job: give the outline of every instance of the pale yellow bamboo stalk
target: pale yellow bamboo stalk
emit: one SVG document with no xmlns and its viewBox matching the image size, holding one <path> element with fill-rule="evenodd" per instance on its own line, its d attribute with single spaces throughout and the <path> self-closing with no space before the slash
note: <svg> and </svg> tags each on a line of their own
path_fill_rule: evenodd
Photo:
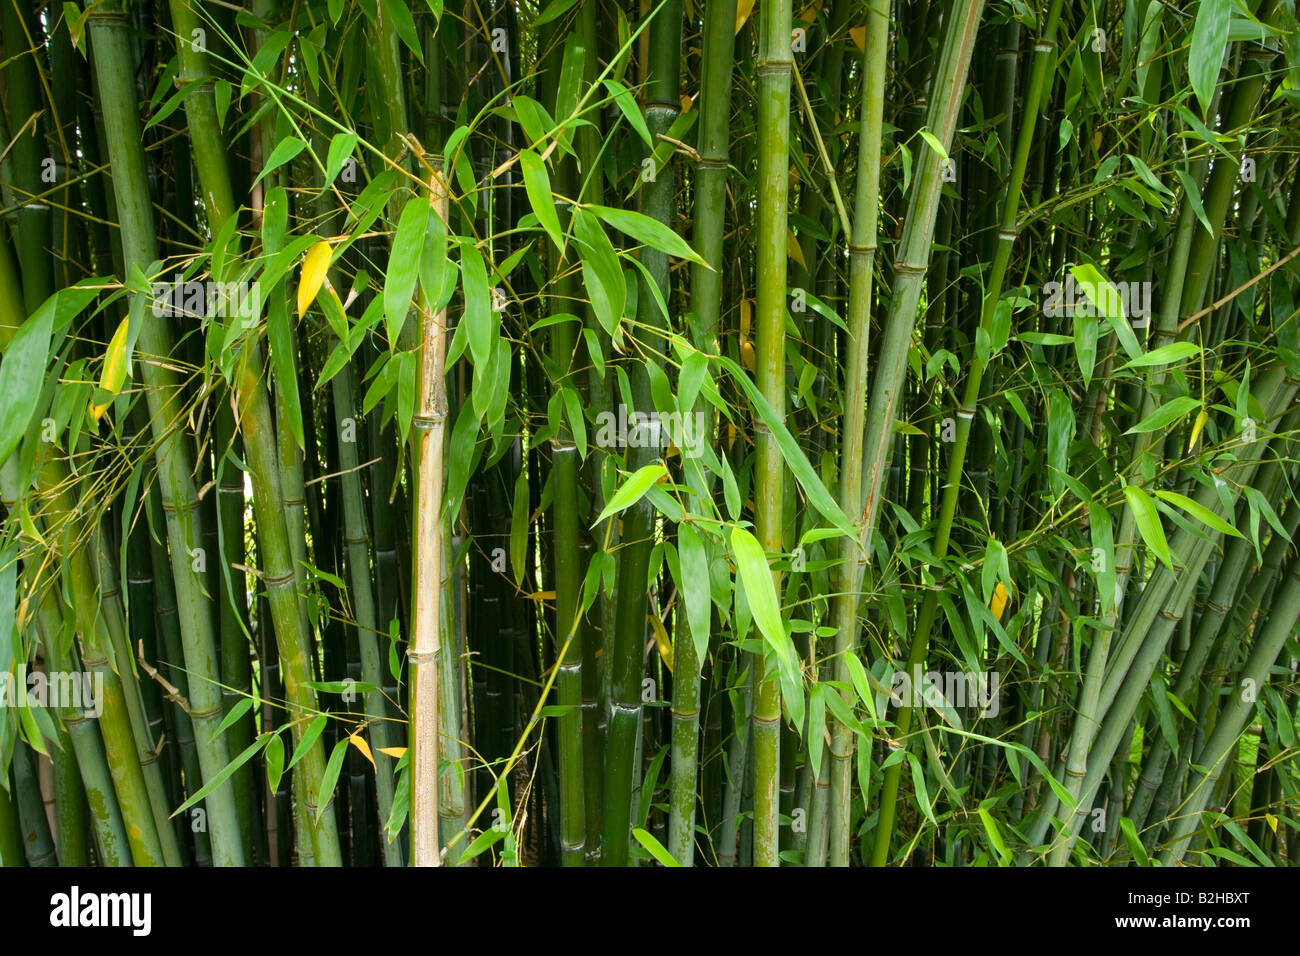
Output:
<svg viewBox="0 0 1300 956">
<path fill-rule="evenodd" d="M 418 477 L 415 507 L 413 641 L 408 655 L 412 665 L 411 768 L 412 809 L 411 814 L 412 863 L 416 866 L 437 866 L 441 864 L 438 830 L 438 655 L 441 649 L 439 624 L 442 578 L 442 540 L 440 514 L 443 485 L 443 453 L 446 415 L 445 362 L 446 307 L 433 314 L 421 292 L 421 354 L 418 405 L 413 422 L 417 435 L 415 446 Z M 440 172 L 434 170 L 429 181 L 429 201 L 436 215 L 446 221 L 448 217 L 448 194 Z"/>
</svg>

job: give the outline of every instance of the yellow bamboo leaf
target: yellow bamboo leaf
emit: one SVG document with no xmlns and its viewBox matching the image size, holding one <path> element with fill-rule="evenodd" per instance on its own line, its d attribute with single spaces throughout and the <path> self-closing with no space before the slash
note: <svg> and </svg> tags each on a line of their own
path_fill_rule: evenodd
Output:
<svg viewBox="0 0 1300 956">
<path fill-rule="evenodd" d="M 1188 450 L 1189 454 L 1194 448 L 1205 424 L 1208 418 L 1208 412 L 1203 406 L 1194 422 L 1189 443 Z"/>
<path fill-rule="evenodd" d="M 673 673 L 673 649 L 671 640 L 662 622 L 657 614 L 648 614 L 647 619 L 651 624 L 654 631 L 657 645 L 661 658 L 669 671 Z"/>
<path fill-rule="evenodd" d="M 788 230 L 787 237 L 788 256 L 799 264 L 803 269 L 807 270 L 807 266 L 802 249 L 793 230 Z"/>
<path fill-rule="evenodd" d="M 537 601 L 555 600 L 557 592 L 553 590 L 549 591 L 534 592 L 527 595 L 525 598 Z"/>
<path fill-rule="evenodd" d="M 368 761 L 375 767 L 375 762 L 368 743 L 362 737 L 357 734 L 353 734 L 348 737 L 350 743 L 357 748 Z"/>
<path fill-rule="evenodd" d="M 1271 813 L 1266 812 L 1265 815 L 1266 821 L 1273 832 L 1276 833 L 1277 831 L 1279 821 L 1277 817 Z"/>
<path fill-rule="evenodd" d="M 820 3 L 813 3 L 808 6 L 798 15 L 797 19 L 808 24 L 814 22 L 821 5 Z"/>
<path fill-rule="evenodd" d="M 1000 580 L 995 584 L 995 588 L 990 603 L 990 608 L 995 618 L 1000 622 L 1007 605 L 1009 594 Z"/>
<path fill-rule="evenodd" d="M 736 19 L 735 32 L 738 34 L 751 13 L 755 4 L 755 0 L 738 0 L 736 14 Z"/>
<path fill-rule="evenodd" d="M 863 25 L 862 27 L 853 27 L 849 29 L 849 34 L 852 41 L 859 51 L 865 51 L 865 45 L 866 29 Z"/>
<path fill-rule="evenodd" d="M 125 379 L 127 335 L 129 328 L 129 318 L 123 318 L 111 339 L 107 348 L 100 380 L 100 388 L 109 394 L 109 399 L 99 406 L 92 401 L 89 408 L 89 413 L 92 419 L 97 421 L 123 386 Z"/>
<path fill-rule="evenodd" d="M 741 343 L 740 351 L 741 363 L 744 368 L 750 372 L 754 372 L 756 366 L 754 346 L 747 340 Z"/>
<path fill-rule="evenodd" d="M 390 747 L 388 748 L 378 748 L 379 752 L 388 756 L 399 759 L 407 753 L 407 747 Z"/>
<path fill-rule="evenodd" d="M 307 252 L 304 258 L 297 295 L 297 311 L 300 319 L 315 300 L 323 283 L 330 260 L 331 248 L 329 242 L 321 241 L 313 245 Z"/>
<path fill-rule="evenodd" d="M 746 298 L 741 300 L 740 305 L 740 329 L 741 339 L 744 340 L 749 338 L 752 325 L 752 314 L 753 300 Z"/>
<path fill-rule="evenodd" d="M 694 104 L 694 98 L 683 94 L 680 99 L 681 114 L 689 113 Z"/>
</svg>

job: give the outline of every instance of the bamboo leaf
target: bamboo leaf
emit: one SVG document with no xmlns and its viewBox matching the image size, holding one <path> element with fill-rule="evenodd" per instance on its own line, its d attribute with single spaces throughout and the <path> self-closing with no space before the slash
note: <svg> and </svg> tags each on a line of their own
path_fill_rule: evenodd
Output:
<svg viewBox="0 0 1300 956">
<path fill-rule="evenodd" d="M 332 751 L 321 779 L 320 785 L 316 798 L 317 804 L 315 820 L 318 825 L 324 812 L 332 806 L 332 796 L 340 774 L 349 745 L 349 738 L 337 741 Z"/>
<path fill-rule="evenodd" d="M 703 539 L 690 522 L 684 522 L 678 526 L 678 544 L 680 571 L 679 589 L 683 596 L 687 621 L 696 653 L 696 661 L 702 663 L 706 660 L 711 626 L 710 583 L 708 555 Z"/>
<path fill-rule="evenodd" d="M 1193 499 L 1178 493 L 1160 489 L 1156 489 L 1155 493 L 1157 497 L 1176 505 L 1204 524 L 1221 533 L 1237 537 L 1244 537 L 1241 533 L 1230 524 L 1212 511 Z"/>
<path fill-rule="evenodd" d="M 107 399 L 101 404 L 91 403 L 89 411 L 92 420 L 98 421 L 113 399 L 120 391 L 125 381 L 127 361 L 127 337 L 130 321 L 128 316 L 120 322 L 106 350 L 99 386 L 100 390 L 107 393 Z"/>
<path fill-rule="evenodd" d="M 1145 543 L 1166 567 L 1173 571 L 1172 562 L 1168 544 L 1160 520 L 1158 512 L 1150 496 L 1141 488 L 1132 484 L 1124 486 L 1124 492 L 1135 519 L 1139 531 Z"/>
<path fill-rule="evenodd" d="M 428 222 L 431 214 L 427 199 L 413 195 L 406 203 L 399 218 L 384 283 L 384 311 L 386 328 L 389 342 L 395 345 L 398 341 L 409 312 L 419 274 Z"/>
<path fill-rule="evenodd" d="M 1220 70 L 1227 48 L 1229 29 L 1232 13 L 1232 4 L 1224 0 L 1203 0 L 1198 7 L 1188 57 L 1188 70 L 1191 86 L 1200 104 L 1202 113 L 1207 113 L 1216 87 Z"/>
<path fill-rule="evenodd" d="M 762 545 L 745 529 L 735 526 L 731 532 L 731 540 L 736 559 L 737 573 L 743 585 L 755 624 L 776 655 L 782 669 L 792 673 L 797 670 L 793 644 L 782 622 L 781 610 L 767 557 Z"/>
<path fill-rule="evenodd" d="M 784 423 L 778 420 L 771 407 L 751 380 L 733 361 L 724 356 L 718 358 L 718 362 L 728 371 L 744 391 L 775 439 L 786 464 L 816 510 L 845 536 L 856 538 L 852 523 L 829 493 Z"/>
<path fill-rule="evenodd" d="M 221 770 L 215 774 L 198 790 L 171 813 L 169 819 L 173 818 L 198 803 L 219 787 L 245 763 L 266 746 L 273 735 L 269 733 L 265 733 L 260 736 Z"/>
<path fill-rule="evenodd" d="M 687 260 L 712 269 L 690 246 L 687 242 L 665 225 L 650 217 L 637 212 L 592 204 L 587 207 L 609 225 L 642 243 L 674 257 Z"/>
<path fill-rule="evenodd" d="M 629 477 L 613 496 L 592 524 L 593 528 L 612 515 L 622 511 L 638 502 L 656 482 L 666 477 L 667 473 L 666 468 L 661 464 L 651 464 L 643 467 Z"/>
<path fill-rule="evenodd" d="M 354 733 L 347 738 L 348 742 L 358 749 L 367 760 L 377 769 L 371 750 L 367 742 L 360 734 Z"/>
<path fill-rule="evenodd" d="M 1136 425 L 1129 429 L 1126 434 L 1142 433 L 1165 429 L 1189 413 L 1192 409 L 1200 407 L 1200 402 L 1188 396 L 1178 396 L 1163 405 Z"/>
<path fill-rule="evenodd" d="M 575 208 L 573 220 L 574 234 L 578 242 L 584 280 L 594 314 L 604 330 L 612 337 L 616 334 L 627 299 L 626 281 L 615 250 L 604 230 L 594 216 L 585 209 Z"/>
<path fill-rule="evenodd" d="M 296 747 L 287 766 L 286 771 L 292 769 L 306 752 L 307 753 L 320 737 L 328 718 L 322 714 L 313 719 L 307 730 L 303 734 Z"/>
<path fill-rule="evenodd" d="M 307 145 L 304 141 L 296 137 L 286 137 L 278 142 L 253 184 L 255 186 L 268 174 L 281 166 L 293 160 Z"/>
<path fill-rule="evenodd" d="M 475 367 L 476 378 L 483 372 L 493 353 L 493 343 L 499 328 L 499 316 L 491 306 L 486 266 L 480 253 L 473 243 L 466 242 L 461 244 L 461 264 L 464 289 L 465 308 L 462 320 L 466 325 L 469 350 Z"/>
<path fill-rule="evenodd" d="M 1122 368 L 1145 367 L 1166 364 L 1170 364 L 1201 353 L 1202 349 L 1199 345 L 1189 342 L 1176 342 L 1158 348 L 1126 363 Z"/>
<path fill-rule="evenodd" d="M 653 857 L 666 867 L 679 867 L 680 865 L 664 847 L 648 831 L 638 827 L 632 830 L 633 836 Z"/>
<path fill-rule="evenodd" d="M 510 542 L 510 561 L 516 585 L 522 585 L 527 550 L 530 503 L 529 498 L 530 488 L 526 471 L 521 470 L 515 484 L 511 517 Z"/>
<path fill-rule="evenodd" d="M 648 148 L 653 150 L 655 145 L 640 109 L 637 104 L 635 98 L 629 90 L 616 80 L 612 79 L 605 79 L 604 85 L 612 95 L 617 106 L 620 111 Z"/>
<path fill-rule="evenodd" d="M 559 252 L 563 252 L 564 243 L 548 173 L 545 162 L 532 149 L 521 149 L 519 155 L 526 191 L 530 204 L 539 221 Z"/>
<path fill-rule="evenodd" d="M 264 756 L 266 765 L 269 792 L 273 794 L 277 791 L 284 768 L 285 753 L 282 739 L 278 733 L 273 733 L 267 743 Z"/>
<path fill-rule="evenodd" d="M 331 256 L 331 247 L 328 242 L 320 241 L 310 247 L 304 258 L 297 293 L 297 312 L 300 319 L 315 300 L 324 281 Z"/>
</svg>

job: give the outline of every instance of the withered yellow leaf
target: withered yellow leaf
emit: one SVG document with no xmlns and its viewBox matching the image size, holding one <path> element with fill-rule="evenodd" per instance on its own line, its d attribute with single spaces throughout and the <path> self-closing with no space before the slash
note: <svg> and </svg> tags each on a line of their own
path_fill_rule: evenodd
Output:
<svg viewBox="0 0 1300 956">
<path fill-rule="evenodd" d="M 755 0 L 738 0 L 736 12 L 736 19 L 735 32 L 738 34 L 751 13 L 755 4 Z"/>
<path fill-rule="evenodd" d="M 300 319 L 315 300 L 324 281 L 331 254 L 331 247 L 328 242 L 320 241 L 313 245 L 305 254 L 297 295 L 297 311 Z"/>
<path fill-rule="evenodd" d="M 358 734 L 353 734 L 348 737 L 350 743 L 357 748 L 368 761 L 374 766 L 375 762 L 369 746 L 365 739 Z"/>
<path fill-rule="evenodd" d="M 92 419 L 97 421 L 120 390 L 125 382 L 127 336 L 129 329 L 129 317 L 122 320 L 111 339 L 107 348 L 100 380 L 100 388 L 109 394 L 109 399 L 99 406 L 92 401 L 89 408 L 89 413 Z"/>
<path fill-rule="evenodd" d="M 651 624 L 655 634 L 656 642 L 661 658 L 669 671 L 673 673 L 673 648 L 671 640 L 662 622 L 657 614 L 648 614 L 647 619 Z"/>
<path fill-rule="evenodd" d="M 990 609 L 994 617 L 1000 622 L 1007 605 L 1009 596 L 1007 590 L 1000 580 L 995 585 L 994 592 L 990 601 Z"/>
</svg>

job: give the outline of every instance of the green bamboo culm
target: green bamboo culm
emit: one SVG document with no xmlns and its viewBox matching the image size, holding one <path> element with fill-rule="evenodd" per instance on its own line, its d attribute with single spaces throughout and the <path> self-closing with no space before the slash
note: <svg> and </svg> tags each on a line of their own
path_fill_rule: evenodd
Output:
<svg viewBox="0 0 1300 956">
<path fill-rule="evenodd" d="M 225 740 L 214 733 L 223 716 L 212 614 L 192 562 L 192 553 L 203 545 L 202 522 L 187 454 L 180 436 L 170 430 L 172 396 L 178 395 L 175 373 L 158 361 L 140 361 L 156 444 L 156 453 L 183 639 L 191 685 L 192 717 L 204 780 L 211 780 L 230 762 Z M 93 63 L 97 77 L 125 262 L 146 271 L 158 258 L 134 84 L 135 67 L 127 19 L 121 4 L 110 2 L 91 8 L 88 18 Z M 237 866 L 245 863 L 232 786 L 228 782 L 210 792 L 206 802 L 209 830 L 218 864 Z M 150 308 L 140 307 L 132 321 L 138 323 L 136 347 L 143 355 L 163 357 L 171 354 L 170 333 Z"/>
<path fill-rule="evenodd" d="M 691 264 L 691 309 L 698 323 L 695 346 L 706 353 L 716 350 L 722 295 L 722 256 L 726 217 L 726 194 L 730 132 L 729 126 L 734 49 L 735 0 L 721 0 L 705 5 L 703 68 L 700 97 L 701 127 L 695 175 L 696 202 L 693 235 L 695 250 L 704 262 Z M 709 647 L 709 635 L 694 634 L 684 614 L 677 614 L 673 646 L 674 658 L 668 852 L 683 866 L 693 865 L 695 855 L 702 661 L 696 647 Z M 698 490 L 707 499 L 714 485 L 706 476 Z M 711 408 L 705 435 L 712 436 L 717 425 Z M 692 414 L 705 414 L 704 402 L 697 398 Z M 681 535 L 699 535 L 694 529 L 679 528 L 679 551 Z M 701 475 L 701 470 L 693 468 L 688 471 L 688 481 Z"/>
<path fill-rule="evenodd" d="M 622 545 L 618 558 L 614 640 L 611 664 L 611 707 L 605 759 L 604 805 L 601 862 L 603 866 L 625 866 L 628 860 L 633 792 L 637 773 L 635 756 L 641 725 L 647 602 L 645 589 L 654 534 L 655 510 L 644 498 L 622 513 Z M 680 110 L 679 88 L 682 0 L 663 0 L 649 27 L 649 76 L 646 88 L 645 123 L 652 137 L 667 131 Z M 674 180 L 671 162 L 656 169 L 654 180 L 642 184 L 642 213 L 671 228 L 674 199 Z M 666 351 L 662 338 L 663 321 L 644 276 L 638 299 L 638 318 L 648 338 L 644 345 L 656 357 Z M 671 296 L 668 254 L 646 246 L 639 253 L 646 271 L 665 301 Z M 637 361 L 629 373 L 634 410 L 644 412 L 654 407 L 644 363 Z M 630 449 L 626 466 L 632 472 L 652 462 L 657 450 L 642 446 Z"/>
<path fill-rule="evenodd" d="M 877 243 L 877 230 L 889 19 L 889 0 L 874 0 L 866 8 L 867 19 L 862 66 L 863 73 L 857 174 L 850 253 L 849 302 L 849 352 L 845 375 L 844 417 L 840 453 L 840 506 L 848 516 L 861 512 L 862 457 L 867 383 L 872 290 Z M 851 778 L 854 738 L 848 726 L 831 716 L 829 821 L 811 818 L 809 828 L 816 835 L 827 825 L 827 858 L 832 867 L 849 865 Z M 840 583 L 834 598 L 836 679 L 846 684 L 843 696 L 849 706 L 851 678 L 845 657 L 857 653 L 859 595 L 864 569 L 864 555 L 855 539 L 845 538 L 841 550 Z"/>
<path fill-rule="evenodd" d="M 784 424 L 786 392 L 785 348 L 789 140 L 789 122 L 792 64 L 792 14 L 789 0 L 762 3 L 759 22 L 758 89 L 758 232 L 754 262 L 757 277 L 755 379 L 777 422 Z M 753 741 L 755 784 L 754 805 L 754 866 L 778 866 L 780 849 L 777 783 L 780 757 L 781 705 L 780 683 L 762 651 L 753 653 L 751 663 L 754 672 Z M 762 423 L 756 424 L 755 521 L 757 539 L 769 555 L 782 552 L 785 464 L 776 440 Z M 772 577 L 778 600 L 781 593 L 781 573 L 773 568 Z"/>
</svg>

